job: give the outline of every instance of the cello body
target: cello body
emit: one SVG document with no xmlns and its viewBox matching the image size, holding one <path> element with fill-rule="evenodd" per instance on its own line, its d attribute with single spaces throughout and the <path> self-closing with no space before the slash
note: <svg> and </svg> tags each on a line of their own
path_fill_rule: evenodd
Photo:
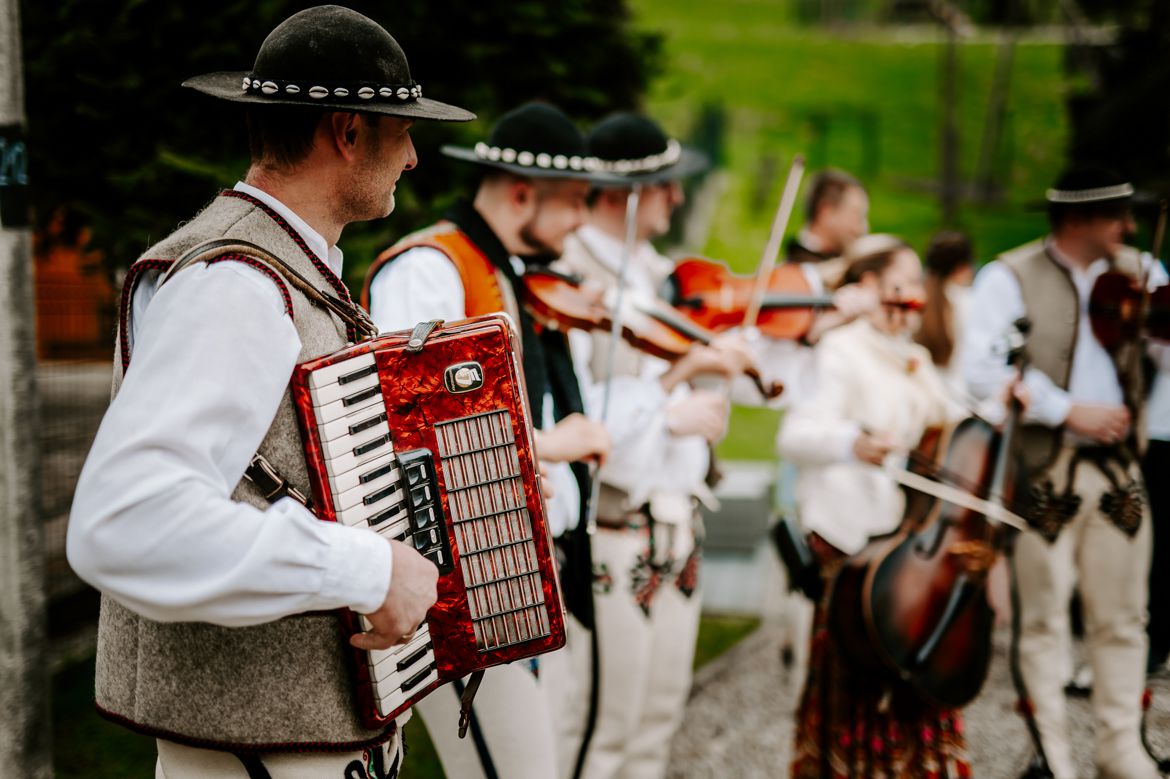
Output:
<svg viewBox="0 0 1170 779">
<path fill-rule="evenodd" d="M 911 687 L 923 698 L 943 707 L 960 707 L 971 701 L 983 686 L 990 662 L 994 615 L 987 598 L 987 575 L 998 553 L 998 529 L 981 514 L 911 492 L 902 526 L 892 535 L 872 540 L 869 546 L 845 564 L 833 588 L 829 620 L 839 642 L 853 662 Z M 987 496 L 1002 436 L 984 421 L 970 418 L 933 443 L 945 451 L 940 470 L 977 494 Z M 929 470 L 920 456 L 911 470 Z"/>
</svg>

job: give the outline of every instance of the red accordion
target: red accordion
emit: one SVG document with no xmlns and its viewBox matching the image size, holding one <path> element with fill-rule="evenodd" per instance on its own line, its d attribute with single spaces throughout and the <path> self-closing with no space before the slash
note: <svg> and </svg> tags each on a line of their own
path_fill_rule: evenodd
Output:
<svg viewBox="0 0 1170 779">
<path fill-rule="evenodd" d="M 291 384 L 306 446 L 315 510 L 320 519 L 362 527 L 411 545 L 439 567 L 438 600 L 411 641 L 384 651 L 353 650 L 361 719 L 367 727 L 381 727 L 438 686 L 484 668 L 548 652 L 565 645 L 563 609 L 552 546 L 533 458 L 532 433 L 515 333 L 507 316 L 491 315 L 447 325 L 421 325 L 413 331 L 386 335 L 298 365 Z M 361 616 L 345 610 L 343 620 L 350 634 L 368 629 Z"/>
</svg>

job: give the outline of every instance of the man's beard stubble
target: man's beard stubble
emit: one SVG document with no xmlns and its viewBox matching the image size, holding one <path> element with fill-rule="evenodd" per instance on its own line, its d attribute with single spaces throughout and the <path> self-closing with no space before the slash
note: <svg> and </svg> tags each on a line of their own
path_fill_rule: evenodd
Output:
<svg viewBox="0 0 1170 779">
<path fill-rule="evenodd" d="M 394 211 L 395 204 L 394 187 L 396 182 L 386 186 L 385 182 L 387 165 L 381 158 L 383 154 L 381 138 L 374 132 L 371 139 L 365 158 L 358 168 L 360 172 L 348 181 L 338 197 L 337 215 L 343 224 L 384 218 Z"/>
<path fill-rule="evenodd" d="M 532 251 L 526 253 L 524 259 L 531 264 L 538 264 L 547 265 L 559 258 L 563 251 L 563 243 L 559 246 L 555 246 L 537 236 L 535 232 L 535 225 L 539 212 L 521 227 L 518 233 L 521 240 Z"/>
</svg>

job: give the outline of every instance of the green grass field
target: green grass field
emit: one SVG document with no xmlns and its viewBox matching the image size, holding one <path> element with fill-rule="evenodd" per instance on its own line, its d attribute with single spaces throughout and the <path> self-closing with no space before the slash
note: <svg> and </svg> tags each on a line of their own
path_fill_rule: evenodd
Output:
<svg viewBox="0 0 1170 779">
<path fill-rule="evenodd" d="M 931 188 L 939 168 L 941 36 L 931 28 L 837 34 L 791 26 L 791 4 L 777 0 L 731 0 L 717 5 L 690 0 L 631 0 L 637 25 L 665 33 L 665 68 L 648 98 L 646 110 L 676 134 L 687 138 L 703 105 L 720 103 L 727 111 L 726 151 L 727 189 L 718 204 L 707 245 L 699 250 L 742 271 L 752 271 L 758 263 L 791 156 L 804 152 L 811 171 L 830 165 L 859 174 L 871 192 L 871 229 L 901 235 L 920 249 L 943 223 L 937 196 Z M 1062 70 L 1062 47 L 1050 43 L 1022 42 L 1015 48 L 1003 142 L 994 167 L 1004 198 L 990 207 L 962 203 L 955 226 L 972 234 L 981 261 L 1040 234 L 1045 228 L 1043 214 L 1033 207 L 1062 166 L 1066 139 L 1064 100 L 1070 85 Z M 975 174 L 998 48 L 994 36 L 985 34 L 961 44 L 958 111 L 961 175 L 968 180 Z M 769 459 L 779 418 L 775 413 L 737 409 L 720 454 L 730 459 Z M 763 176 L 770 156 L 773 173 Z M 789 233 L 800 225 L 797 212 Z"/>
</svg>

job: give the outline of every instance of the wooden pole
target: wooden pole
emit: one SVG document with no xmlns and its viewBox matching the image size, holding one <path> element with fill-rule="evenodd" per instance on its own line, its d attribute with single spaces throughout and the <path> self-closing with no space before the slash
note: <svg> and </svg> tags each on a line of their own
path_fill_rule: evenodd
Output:
<svg viewBox="0 0 1170 779">
<path fill-rule="evenodd" d="M 24 110 L 18 0 L 0 0 L 0 721 L 0 775 L 44 779 L 53 777 L 46 633 L 43 528 L 39 510 L 39 477 L 37 435 L 31 237 L 27 224 L 27 155 L 23 144 Z"/>
<path fill-rule="evenodd" d="M 954 24 L 943 24 L 946 32 L 946 44 L 943 51 L 942 98 L 941 156 L 940 165 L 940 200 L 943 226 L 952 227 L 957 217 L 959 193 L 958 147 L 957 90 L 957 31 Z"/>
</svg>

